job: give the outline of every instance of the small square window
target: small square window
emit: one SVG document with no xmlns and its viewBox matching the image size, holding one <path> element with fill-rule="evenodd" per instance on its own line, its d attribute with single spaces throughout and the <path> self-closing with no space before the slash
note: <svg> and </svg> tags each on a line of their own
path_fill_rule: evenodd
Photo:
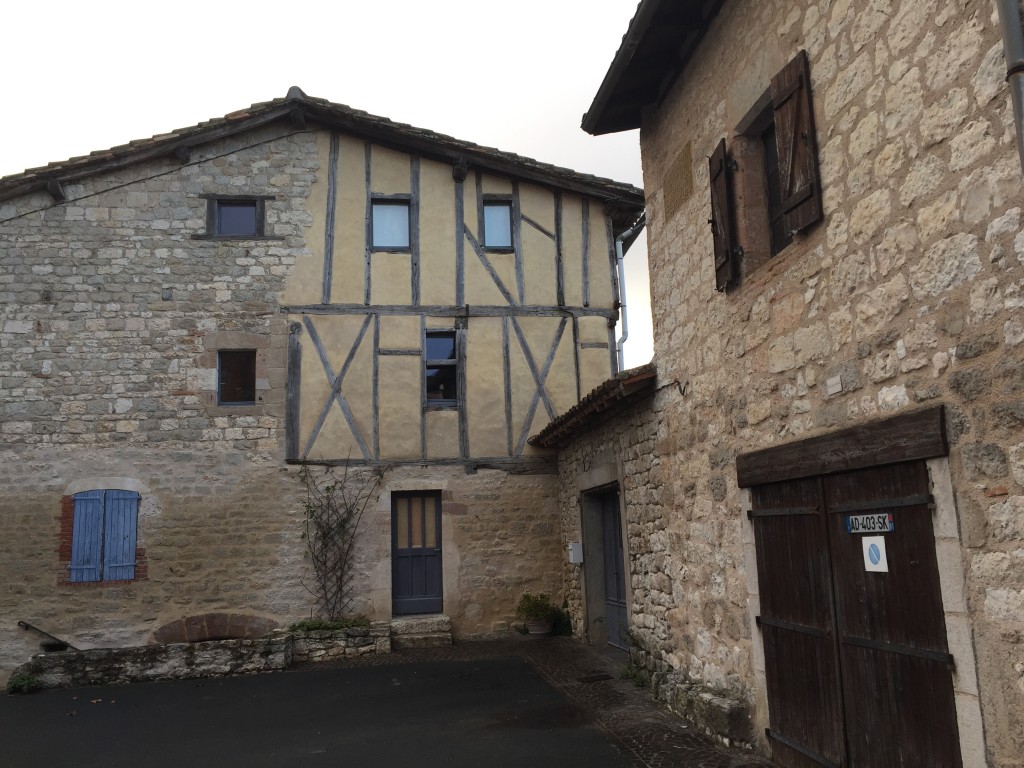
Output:
<svg viewBox="0 0 1024 768">
<path fill-rule="evenodd" d="M 425 396 L 428 403 L 434 406 L 455 407 L 458 399 L 457 390 L 459 366 L 455 331 L 442 330 L 444 331 L 427 331 L 425 339 Z"/>
<path fill-rule="evenodd" d="M 484 225 L 483 236 L 484 246 L 488 248 L 512 248 L 512 216 L 511 203 L 502 201 L 484 202 Z"/>
<path fill-rule="evenodd" d="M 256 350 L 220 350 L 218 354 L 218 405 L 253 405 L 256 400 Z"/>
<path fill-rule="evenodd" d="M 410 245 L 410 205 L 408 200 L 377 200 L 372 203 L 371 241 L 374 249 L 408 249 Z"/>
<path fill-rule="evenodd" d="M 265 202 L 263 198 L 237 197 L 209 197 L 208 201 L 207 224 L 207 236 L 231 238 L 264 237 Z"/>
</svg>

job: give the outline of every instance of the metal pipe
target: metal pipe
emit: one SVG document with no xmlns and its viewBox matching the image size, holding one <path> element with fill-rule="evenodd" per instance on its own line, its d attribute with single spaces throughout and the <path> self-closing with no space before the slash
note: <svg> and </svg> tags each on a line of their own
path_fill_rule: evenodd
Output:
<svg viewBox="0 0 1024 768">
<path fill-rule="evenodd" d="M 615 251 L 617 263 L 619 290 L 619 305 L 622 323 L 622 334 L 616 342 L 616 348 L 618 371 L 624 370 L 624 353 L 623 346 L 629 335 L 628 330 L 628 318 L 626 304 L 624 261 L 623 241 L 629 238 L 644 228 L 646 221 L 645 212 L 631 228 L 623 232 L 615 238 Z"/>
<path fill-rule="evenodd" d="M 995 0 L 999 16 L 1004 48 L 1004 56 L 1007 66 L 1007 81 L 1009 85 L 1016 128 L 1017 145 L 1022 171 L 1024 173 L 1024 30 L 1022 26 L 1020 5 L 1018 0 Z"/>
</svg>

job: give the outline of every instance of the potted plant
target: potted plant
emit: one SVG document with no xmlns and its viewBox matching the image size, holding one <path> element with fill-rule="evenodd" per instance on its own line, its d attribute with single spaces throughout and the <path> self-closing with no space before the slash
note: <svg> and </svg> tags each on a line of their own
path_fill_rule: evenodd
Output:
<svg viewBox="0 0 1024 768">
<path fill-rule="evenodd" d="M 546 594 L 542 593 L 535 594 L 524 592 L 517 606 L 516 612 L 519 617 L 523 619 L 527 630 L 529 634 L 542 635 L 551 633 L 556 609 Z"/>
</svg>

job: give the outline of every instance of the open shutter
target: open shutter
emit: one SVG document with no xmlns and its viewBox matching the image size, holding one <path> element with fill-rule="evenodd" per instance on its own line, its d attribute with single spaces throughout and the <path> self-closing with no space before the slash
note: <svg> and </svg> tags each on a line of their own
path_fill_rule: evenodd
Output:
<svg viewBox="0 0 1024 768">
<path fill-rule="evenodd" d="M 787 232 L 800 233 L 822 218 L 821 188 L 811 94 L 808 57 L 806 51 L 802 51 L 771 80 L 771 87 L 779 162 L 779 170 L 782 199 L 782 211 Z"/>
<path fill-rule="evenodd" d="M 714 258 L 717 290 L 722 291 L 735 282 L 738 275 L 737 256 L 734 234 L 734 220 L 731 202 L 731 173 L 724 138 L 718 145 L 710 158 L 711 217 L 710 221 L 714 240 Z"/>
<path fill-rule="evenodd" d="M 137 518 L 139 498 L 139 494 L 131 491 L 111 490 L 106 493 L 103 579 L 108 581 L 115 580 L 130 580 L 134 578 L 135 566 Z"/>
<path fill-rule="evenodd" d="M 72 554 L 69 577 L 71 582 L 80 582 L 99 581 L 102 552 L 103 520 L 103 491 L 89 491 L 75 494 L 74 501 L 72 544 Z"/>
</svg>

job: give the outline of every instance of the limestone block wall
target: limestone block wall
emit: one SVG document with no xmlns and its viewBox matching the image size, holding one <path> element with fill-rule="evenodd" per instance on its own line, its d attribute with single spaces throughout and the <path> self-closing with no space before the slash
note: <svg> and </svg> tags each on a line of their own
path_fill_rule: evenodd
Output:
<svg viewBox="0 0 1024 768">
<path fill-rule="evenodd" d="M 963 567 L 947 585 L 964 585 L 976 656 L 988 764 L 1020 767 L 1024 746 L 1024 442 L 1024 231 L 1021 226 L 1022 183 L 995 9 L 983 0 L 796 0 L 726 2 L 689 64 L 659 108 L 646 115 L 641 134 L 647 194 L 655 342 L 660 392 L 656 454 L 664 468 L 660 499 L 669 511 L 655 572 L 641 580 L 633 598 L 636 640 L 649 655 L 707 689 L 745 694 L 753 706 L 753 653 L 744 598 L 747 576 L 741 551 L 741 502 L 735 474 L 735 455 L 929 403 L 946 404 L 951 452 L 949 463 L 961 533 Z M 757 268 L 750 262 L 738 288 L 715 292 L 707 158 L 723 136 L 731 143 L 734 130 L 778 71 L 802 48 L 809 54 L 825 219 Z M 664 607 L 653 605 L 663 575 L 675 591 Z M 679 153 L 690 153 L 693 179 L 678 180 Z"/>
</svg>

